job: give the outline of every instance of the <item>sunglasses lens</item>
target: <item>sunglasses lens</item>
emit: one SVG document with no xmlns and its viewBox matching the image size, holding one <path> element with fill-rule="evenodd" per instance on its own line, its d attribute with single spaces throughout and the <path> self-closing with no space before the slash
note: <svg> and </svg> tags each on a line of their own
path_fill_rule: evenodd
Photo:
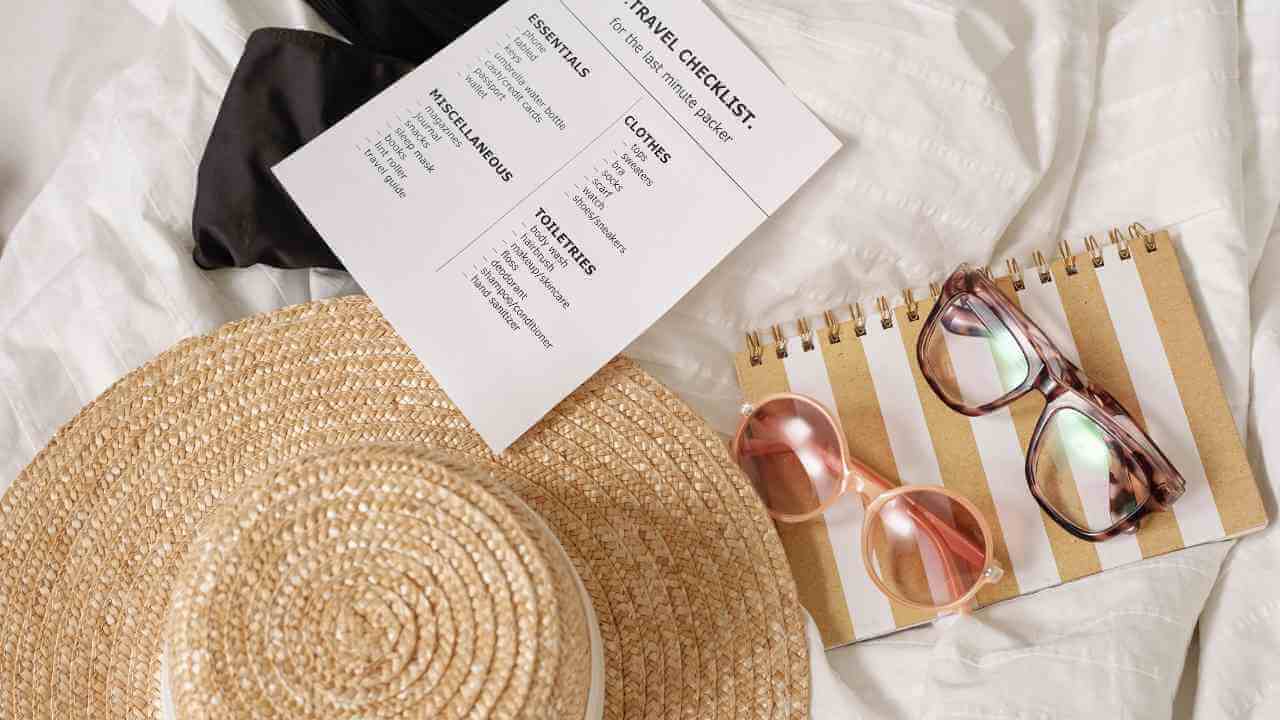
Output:
<svg viewBox="0 0 1280 720">
<path fill-rule="evenodd" d="M 1045 501 L 1070 522 L 1089 532 L 1103 531 L 1130 517 L 1148 498 L 1148 484 L 1133 473 L 1122 448 L 1100 425 L 1086 415 L 1074 410 L 1066 409 L 1055 412 L 1046 425 L 1035 463 L 1035 481 Z"/>
<path fill-rule="evenodd" d="M 1015 336 L 988 304 L 974 295 L 965 294 L 953 298 L 941 312 L 931 331 L 924 339 L 922 369 L 937 385 L 939 391 L 947 401 L 964 407 L 975 408 L 995 402 L 1026 382 L 1029 372 L 1029 362 Z"/>
<path fill-rule="evenodd" d="M 838 429 L 830 418 L 815 404 L 800 400 L 784 398 L 769 401 L 754 410 L 748 418 L 739 439 L 737 462 L 752 483 L 768 509 L 775 514 L 800 515 L 811 513 L 839 492 L 844 473 Z"/>
<path fill-rule="evenodd" d="M 948 493 L 933 488 L 915 487 L 885 503 L 867 520 L 866 531 L 872 554 L 872 571 L 892 595 L 916 604 L 937 607 L 954 603 L 972 590 L 982 577 L 989 553 L 980 522 L 968 508 Z"/>
</svg>

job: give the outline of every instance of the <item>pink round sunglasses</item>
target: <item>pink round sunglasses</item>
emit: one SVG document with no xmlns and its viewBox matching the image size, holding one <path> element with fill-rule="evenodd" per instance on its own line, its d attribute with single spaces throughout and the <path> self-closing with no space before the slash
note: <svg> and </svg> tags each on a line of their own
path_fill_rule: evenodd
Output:
<svg viewBox="0 0 1280 720">
<path fill-rule="evenodd" d="M 734 456 L 777 523 L 801 523 L 817 518 L 850 491 L 857 493 L 865 505 L 861 544 L 863 562 L 871 580 L 885 595 L 904 605 L 939 612 L 967 610 L 983 586 L 999 581 L 1004 571 L 994 560 L 992 530 L 976 506 L 967 499 L 942 487 L 894 485 L 850 455 L 841 425 L 817 399 L 786 392 L 766 397 L 757 405 L 744 407 L 744 416 L 732 443 Z"/>
</svg>

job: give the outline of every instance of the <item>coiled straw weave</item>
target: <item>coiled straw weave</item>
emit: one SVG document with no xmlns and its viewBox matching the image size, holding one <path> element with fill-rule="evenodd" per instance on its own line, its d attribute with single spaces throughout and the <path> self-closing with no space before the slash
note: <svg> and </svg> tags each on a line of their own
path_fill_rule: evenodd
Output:
<svg viewBox="0 0 1280 720">
<path fill-rule="evenodd" d="M 605 718 L 805 718 L 810 695 L 802 618 L 780 543 L 760 503 L 729 460 L 718 437 L 665 389 L 629 362 L 615 360 L 499 458 L 491 454 L 367 298 L 302 305 L 243 321 L 178 345 L 112 387 L 64 427 L 0 500 L 0 718 L 159 718 L 166 665 L 179 717 L 245 717 L 233 702 L 256 702 L 261 716 L 340 717 L 573 717 L 581 697 L 570 680 L 582 667 L 581 625 L 555 566 L 520 512 L 501 500 L 506 487 L 546 523 L 566 552 L 592 600 L 605 650 Z M 469 532 L 484 551 L 430 544 L 429 539 Z M 450 658 L 481 666 L 477 672 L 454 670 Z M 325 544 L 332 531 L 354 547 Z"/>
<path fill-rule="evenodd" d="M 505 473 L 487 474 L 449 455 L 391 446 L 328 449 L 260 480 L 252 479 L 239 498 L 214 512 L 191 547 L 169 610 L 167 659 L 173 700 L 182 718 L 352 717 L 583 717 L 591 679 L 591 652 L 586 610 L 566 558 L 529 510 L 507 490 Z"/>
</svg>

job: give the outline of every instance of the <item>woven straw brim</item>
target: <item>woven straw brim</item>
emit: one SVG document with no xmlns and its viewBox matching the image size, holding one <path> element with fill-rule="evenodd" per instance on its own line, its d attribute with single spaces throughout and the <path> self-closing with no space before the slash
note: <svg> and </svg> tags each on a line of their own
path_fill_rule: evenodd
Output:
<svg viewBox="0 0 1280 720">
<path fill-rule="evenodd" d="M 119 382 L 62 429 L 0 501 L 0 717 L 157 717 L 164 624 L 176 580 L 193 539 L 211 512 L 240 495 L 247 483 L 328 448 L 388 443 L 443 450 L 499 468 L 513 490 L 555 533 L 585 585 L 599 622 L 606 664 L 605 718 L 805 718 L 809 709 L 808 663 L 802 616 L 781 545 L 763 508 L 713 432 L 664 388 L 629 362 L 616 360 L 590 380 L 501 457 L 494 457 L 367 298 L 302 305 L 233 324 L 207 337 L 185 341 Z"/>
</svg>

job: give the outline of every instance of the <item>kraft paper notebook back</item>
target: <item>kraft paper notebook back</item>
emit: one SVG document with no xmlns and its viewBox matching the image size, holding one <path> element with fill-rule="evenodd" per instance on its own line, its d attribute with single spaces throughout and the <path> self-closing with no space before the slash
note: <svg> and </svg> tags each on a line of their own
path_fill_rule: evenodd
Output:
<svg viewBox="0 0 1280 720">
<path fill-rule="evenodd" d="M 1150 234 L 1134 226 L 1129 240 L 1113 231 L 1111 244 L 1088 243 L 1088 252 L 1072 256 L 1067 246 L 1051 264 L 1039 253 L 1025 270 L 1013 260 L 997 283 L 1093 381 L 1108 389 L 1138 420 L 1184 476 L 1188 487 L 1171 511 L 1149 516 L 1138 533 L 1095 544 L 1075 539 L 1044 515 L 1028 490 L 1024 468 L 1026 448 L 1045 400 L 1036 392 L 991 415 L 972 419 L 948 409 L 928 387 L 916 360 L 916 341 L 933 304 L 930 292 L 906 292 L 897 307 L 883 297 L 868 311 L 855 304 L 844 323 L 829 311 L 821 324 L 798 320 L 793 337 L 776 325 L 766 341 L 756 332 L 748 336 L 748 349 L 735 357 L 740 384 L 749 403 L 775 392 L 791 391 L 817 397 L 841 419 L 852 454 L 888 478 L 908 484 L 938 484 L 965 495 L 979 507 L 995 528 L 995 552 L 1006 573 L 1000 582 L 984 589 L 977 600 L 984 606 L 1157 555 L 1258 530 L 1267 523 L 1262 501 L 1217 375 L 1170 236 L 1165 232 Z M 798 525 L 778 524 L 803 603 L 815 619 L 828 648 L 893 632 L 932 619 L 930 614 L 890 602 L 868 579 L 860 554 L 861 504 L 852 494 L 838 502 L 821 518 Z"/>
</svg>

